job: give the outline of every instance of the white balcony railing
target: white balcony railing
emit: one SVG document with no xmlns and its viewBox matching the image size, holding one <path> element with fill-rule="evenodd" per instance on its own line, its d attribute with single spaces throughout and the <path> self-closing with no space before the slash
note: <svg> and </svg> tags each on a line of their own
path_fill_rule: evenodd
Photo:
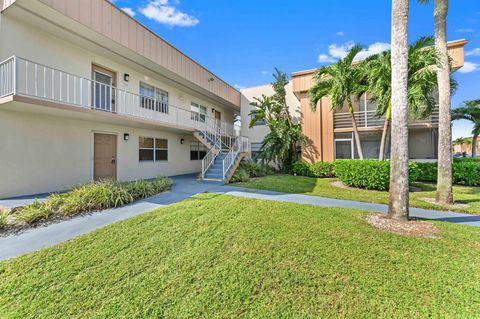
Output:
<svg viewBox="0 0 480 319">
<path fill-rule="evenodd" d="M 375 110 L 370 110 L 368 111 L 362 111 L 354 112 L 356 123 L 358 128 L 376 127 L 380 127 L 384 125 L 385 116 L 378 117 Z M 350 113 L 334 113 L 334 128 L 337 129 L 348 128 L 352 128 L 352 122 Z M 413 119 L 409 120 L 409 125 L 412 126 L 424 124 L 438 124 L 438 107 L 428 118 L 419 120 Z"/>
<path fill-rule="evenodd" d="M 113 113 L 129 117 L 129 118 L 147 120 L 172 126 L 181 127 L 205 131 L 208 124 L 215 123 L 225 135 L 235 136 L 234 123 L 221 122 L 211 117 L 167 104 L 163 101 L 157 101 L 153 98 L 143 96 L 102 83 L 40 64 L 29 60 L 14 56 L 0 63 L 0 98 L 10 95 L 17 95 L 55 102 L 75 107 Z"/>
</svg>

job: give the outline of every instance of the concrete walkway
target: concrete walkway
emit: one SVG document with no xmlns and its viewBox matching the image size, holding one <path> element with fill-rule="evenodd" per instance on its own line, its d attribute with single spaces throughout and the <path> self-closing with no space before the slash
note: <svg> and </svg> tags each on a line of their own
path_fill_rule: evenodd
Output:
<svg viewBox="0 0 480 319">
<path fill-rule="evenodd" d="M 0 260 L 3 260 L 48 247 L 113 223 L 174 203 L 178 202 L 200 193 L 209 192 L 224 194 L 240 197 L 322 206 L 346 208 L 378 212 L 386 212 L 388 205 L 343 200 L 296 194 L 288 194 L 270 191 L 266 191 L 229 186 L 224 186 L 218 183 L 196 181 L 194 175 L 173 176 L 174 183 L 171 191 L 139 201 L 127 206 L 94 213 L 90 215 L 80 216 L 60 223 L 38 228 L 31 229 L 21 234 L 0 238 Z M 411 208 L 411 216 L 420 218 L 443 221 L 472 226 L 480 227 L 480 216 L 458 213 Z M 0 200 L 0 206 L 15 205 L 19 202 L 8 202 Z M 22 204 L 29 202 L 22 198 Z"/>
</svg>

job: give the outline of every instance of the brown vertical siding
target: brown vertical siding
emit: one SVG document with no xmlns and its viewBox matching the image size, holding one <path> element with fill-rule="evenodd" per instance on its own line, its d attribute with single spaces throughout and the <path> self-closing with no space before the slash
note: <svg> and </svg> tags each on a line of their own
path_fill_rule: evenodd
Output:
<svg viewBox="0 0 480 319">
<path fill-rule="evenodd" d="M 303 134 L 307 137 L 307 143 L 302 148 L 302 159 L 305 161 L 312 162 L 321 161 L 322 159 L 321 127 L 322 122 L 321 119 L 321 106 L 319 105 L 316 111 L 312 111 L 308 98 L 305 95 L 300 98 L 301 118 L 302 130 Z"/>
<path fill-rule="evenodd" d="M 321 142 L 322 146 L 322 160 L 328 162 L 334 161 L 334 130 L 333 113 L 331 109 L 331 102 L 330 98 L 326 97 L 327 98 L 322 98 L 321 102 L 322 118 L 321 116 L 322 122 L 322 138 Z"/>
</svg>

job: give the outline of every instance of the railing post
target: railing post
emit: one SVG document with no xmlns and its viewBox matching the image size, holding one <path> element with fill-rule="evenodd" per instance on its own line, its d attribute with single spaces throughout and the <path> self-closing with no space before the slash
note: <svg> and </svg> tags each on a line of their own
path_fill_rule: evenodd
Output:
<svg viewBox="0 0 480 319">
<path fill-rule="evenodd" d="M 18 59 L 15 55 L 13 58 L 13 94 L 16 95 L 17 95 L 18 91 Z"/>
</svg>

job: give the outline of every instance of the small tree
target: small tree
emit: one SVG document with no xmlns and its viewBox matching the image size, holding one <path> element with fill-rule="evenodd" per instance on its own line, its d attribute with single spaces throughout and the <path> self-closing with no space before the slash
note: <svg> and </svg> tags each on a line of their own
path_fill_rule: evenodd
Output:
<svg viewBox="0 0 480 319">
<path fill-rule="evenodd" d="M 250 104 L 255 108 L 250 114 L 252 118 L 250 123 L 250 127 L 261 121 L 268 127 L 270 131 L 265 137 L 259 152 L 259 156 L 263 163 L 276 163 L 281 171 L 290 171 L 293 164 L 298 158 L 298 147 L 306 140 L 301 131 L 301 127 L 299 123 L 294 123 L 286 99 L 286 91 L 285 87 L 289 82 L 287 74 L 275 68 L 275 73 L 273 74 L 274 80 L 272 84 L 275 94 L 271 96 L 262 95 L 262 98 L 255 98 L 256 101 Z"/>
<path fill-rule="evenodd" d="M 316 110 L 317 103 L 324 97 L 329 96 L 332 102 L 332 110 L 336 109 L 340 109 L 347 103 L 352 122 L 352 126 L 353 130 L 358 154 L 360 159 L 363 159 L 363 152 L 356 122 L 352 99 L 357 98 L 365 91 L 365 86 L 362 78 L 363 76 L 359 68 L 353 64 L 355 56 L 364 48 L 360 45 L 354 45 L 344 58 L 334 64 L 318 68 L 314 77 L 316 83 L 309 89 L 309 97 L 312 110 Z"/>
<path fill-rule="evenodd" d="M 477 140 L 480 135 L 480 99 L 476 100 L 468 101 L 464 102 L 462 106 L 459 107 L 452 110 L 452 120 L 466 120 L 472 122 L 473 126 L 472 133 L 472 157 L 475 157 L 476 155 Z"/>
</svg>

